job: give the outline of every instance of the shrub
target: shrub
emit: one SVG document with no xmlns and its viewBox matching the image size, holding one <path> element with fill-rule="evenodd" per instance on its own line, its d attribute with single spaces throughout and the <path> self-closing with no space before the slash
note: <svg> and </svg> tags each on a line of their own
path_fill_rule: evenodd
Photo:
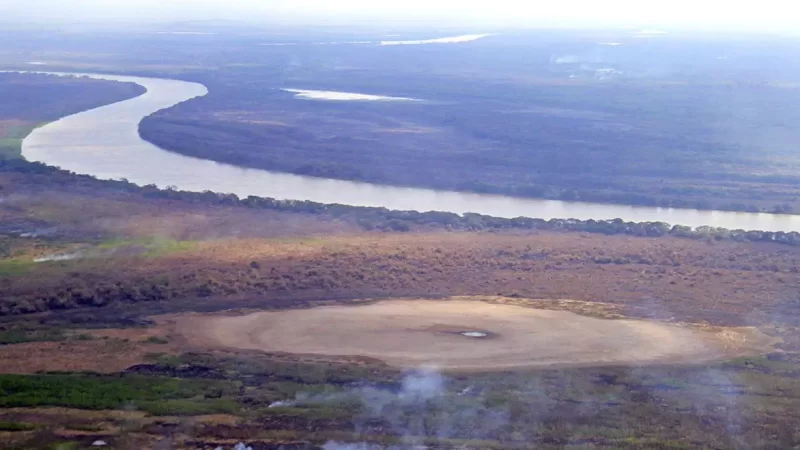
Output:
<svg viewBox="0 0 800 450">
<path fill-rule="evenodd" d="M 36 429 L 38 427 L 34 424 L 21 422 L 0 422 L 0 431 L 13 432 L 24 431 L 28 431 Z"/>
</svg>

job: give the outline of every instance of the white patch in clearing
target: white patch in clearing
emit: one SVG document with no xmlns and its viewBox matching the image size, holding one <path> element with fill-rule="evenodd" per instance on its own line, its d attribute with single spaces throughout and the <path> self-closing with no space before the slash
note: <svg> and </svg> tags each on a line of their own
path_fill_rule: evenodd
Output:
<svg viewBox="0 0 800 450">
<path fill-rule="evenodd" d="M 83 255 L 79 253 L 70 253 L 72 254 L 53 255 L 49 255 L 42 257 L 33 259 L 35 263 L 47 262 L 64 261 L 72 260 L 80 258 Z"/>
<path fill-rule="evenodd" d="M 302 99 L 319 100 L 346 101 L 419 101 L 418 99 L 399 97 L 395 97 L 374 95 L 332 91 L 307 90 L 297 89 L 283 89 L 284 91 L 294 93 L 296 98 Z"/>
<path fill-rule="evenodd" d="M 464 336 L 474 338 L 483 338 L 488 336 L 488 334 L 483 332 L 473 331 L 468 331 L 460 333 Z"/>
<path fill-rule="evenodd" d="M 465 35 L 450 37 L 439 38 L 423 40 L 408 40 L 386 41 L 381 41 L 380 45 L 384 46 L 395 45 L 409 45 L 432 44 L 459 43 L 474 41 L 480 39 L 490 36 L 492 34 L 474 34 L 470 35 Z"/>
</svg>

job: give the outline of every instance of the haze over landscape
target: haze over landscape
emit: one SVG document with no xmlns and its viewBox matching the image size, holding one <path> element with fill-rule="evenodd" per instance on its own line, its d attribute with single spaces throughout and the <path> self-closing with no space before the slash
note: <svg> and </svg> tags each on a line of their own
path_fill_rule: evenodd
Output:
<svg viewBox="0 0 800 450">
<path fill-rule="evenodd" d="M 795 6 L 789 1 L 461 1 L 31 0 L 25 3 L 0 0 L 0 353 L 0 448 L 59 450 L 402 450 L 798 448 L 800 443 L 800 49 Z"/>
<path fill-rule="evenodd" d="M 768 0 L 757 2 L 732 2 L 720 0 L 687 0 L 659 1 L 609 0 L 600 2 L 588 0 L 567 0 L 556 2 L 521 2 L 513 0 L 424 0 L 389 1 L 347 0 L 332 2 L 321 0 L 170 0 L 166 1 L 152 0 L 34 0 L 27 2 L 4 0 L 0 5 L 0 19 L 9 22 L 35 22 L 68 23 L 113 21 L 150 23 L 195 20 L 241 20 L 252 23 L 355 25 L 361 27 L 387 23 L 420 24 L 438 26 L 482 26 L 555 28 L 660 27 L 714 31 L 795 32 L 800 14 L 791 0 Z"/>
</svg>

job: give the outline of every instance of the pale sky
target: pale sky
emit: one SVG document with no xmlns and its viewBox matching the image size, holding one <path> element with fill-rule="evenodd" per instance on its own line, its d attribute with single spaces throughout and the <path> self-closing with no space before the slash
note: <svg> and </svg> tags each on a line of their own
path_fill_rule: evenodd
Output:
<svg viewBox="0 0 800 450">
<path fill-rule="evenodd" d="M 667 27 L 740 30 L 793 31 L 800 27 L 800 2 L 792 0 L 526 0 L 223 0 L 0 0 L 0 19 L 22 21 L 74 22 L 101 21 L 159 22 L 176 20 L 237 19 L 272 21 L 291 23 L 325 23 L 338 24 L 348 22 L 368 24 L 374 21 L 423 21 L 451 25 L 518 26 L 522 25 L 563 27 L 582 26 Z"/>
</svg>

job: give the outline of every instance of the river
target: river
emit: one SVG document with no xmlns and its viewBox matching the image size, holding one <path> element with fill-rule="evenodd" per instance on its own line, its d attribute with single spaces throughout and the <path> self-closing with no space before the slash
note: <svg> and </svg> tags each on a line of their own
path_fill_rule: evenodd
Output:
<svg viewBox="0 0 800 450">
<path fill-rule="evenodd" d="M 26 159 L 103 179 L 125 179 L 140 185 L 154 184 L 160 187 L 174 186 L 180 190 L 232 193 L 241 197 L 256 196 L 364 206 L 374 206 L 400 210 L 470 212 L 508 218 L 522 216 L 538 218 L 612 219 L 617 218 L 633 222 L 659 221 L 696 227 L 704 225 L 734 229 L 774 231 L 800 231 L 800 216 L 645 207 L 546 200 L 386 186 L 357 182 L 310 177 L 245 168 L 190 157 L 166 151 L 141 139 L 138 133 L 138 123 L 147 115 L 190 99 L 206 95 L 208 90 L 201 84 L 175 80 L 100 74 L 70 74 L 100 79 L 137 83 L 147 89 L 146 93 L 138 97 L 72 115 L 38 128 L 23 141 L 22 152 Z"/>
</svg>

